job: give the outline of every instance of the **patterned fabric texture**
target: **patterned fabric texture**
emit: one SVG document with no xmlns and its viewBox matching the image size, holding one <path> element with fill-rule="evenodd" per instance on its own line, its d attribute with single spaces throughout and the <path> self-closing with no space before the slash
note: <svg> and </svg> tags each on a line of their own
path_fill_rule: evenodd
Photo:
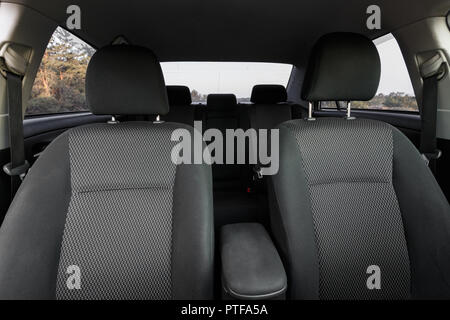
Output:
<svg viewBox="0 0 450 320">
<path fill-rule="evenodd" d="M 393 140 L 391 128 L 386 124 L 377 121 L 336 119 L 328 118 L 315 121 L 291 121 L 282 126 L 290 130 L 297 140 L 301 155 L 302 164 L 309 187 L 312 212 L 319 258 L 320 278 L 320 299 L 397 299 L 408 298 L 410 294 L 410 271 L 408 254 L 400 209 L 393 185 Z M 368 290 L 367 283 L 369 266 L 378 266 L 381 271 L 381 290 Z"/>
<path fill-rule="evenodd" d="M 69 140 L 72 192 L 63 238 L 57 283 L 57 299 L 171 299 L 172 206 L 173 188 L 175 182 L 176 166 L 171 160 L 171 151 L 174 144 L 170 139 L 172 130 L 164 125 L 137 123 L 136 124 L 96 125 L 77 128 L 70 132 Z M 77 289 L 69 288 L 71 266 L 78 266 L 81 277 L 81 288 Z"/>
</svg>

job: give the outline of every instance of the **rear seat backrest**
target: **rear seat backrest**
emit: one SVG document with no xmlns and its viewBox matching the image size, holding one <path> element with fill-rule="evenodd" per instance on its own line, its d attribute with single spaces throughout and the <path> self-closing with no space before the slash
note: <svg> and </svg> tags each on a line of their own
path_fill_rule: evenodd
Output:
<svg viewBox="0 0 450 320">
<path fill-rule="evenodd" d="M 206 120 L 206 129 L 214 128 L 221 130 L 225 134 L 225 129 L 235 129 L 239 127 L 239 115 L 237 105 L 237 100 L 235 95 L 231 94 L 210 94 L 207 99 Z"/>
<path fill-rule="evenodd" d="M 238 106 L 236 96 L 232 94 L 210 94 L 207 99 L 206 115 L 204 129 L 216 129 L 220 130 L 225 138 L 226 134 L 226 129 L 248 129 L 248 121 L 245 112 Z M 214 189 L 231 190 L 236 191 L 240 189 L 244 190 L 248 185 L 248 179 L 250 176 L 250 166 L 238 165 L 217 164 L 213 166 Z M 224 163 L 226 160 L 226 150 L 224 150 Z M 224 146 L 225 148 L 225 139 Z"/>
<path fill-rule="evenodd" d="M 192 104 L 191 94 L 189 88 L 185 86 L 166 86 L 170 108 L 170 112 L 166 115 L 161 117 L 161 120 L 168 122 L 172 122 L 186 124 L 192 126 L 194 125 L 196 109 Z"/>
<path fill-rule="evenodd" d="M 282 123 L 293 119 L 293 113 L 292 111 L 293 105 L 287 103 L 287 93 L 285 87 L 281 85 L 255 85 L 252 91 L 251 100 L 253 104 L 249 106 L 249 112 L 250 126 L 255 129 L 272 129 Z"/>
<path fill-rule="evenodd" d="M 280 85 L 258 85 L 253 87 L 252 95 L 250 100 L 253 104 L 249 106 L 249 110 L 250 126 L 255 129 L 271 129 L 286 121 L 292 120 L 292 112 L 291 105 L 286 103 L 287 97 L 286 89 Z"/>
<path fill-rule="evenodd" d="M 287 102 L 287 92 L 285 87 L 281 85 L 274 85 L 264 84 L 254 86 L 252 91 L 251 100 L 252 104 L 247 107 L 250 127 L 257 130 L 264 129 L 270 130 L 287 121 L 303 117 L 301 106 Z M 267 148 L 271 151 L 271 136 L 269 132 L 267 143 Z M 259 161 L 259 142 L 255 150 L 251 149 L 250 152 L 256 152 Z M 260 190 L 265 190 L 265 186 L 256 185 Z M 259 134 L 257 136 L 259 139 Z"/>
</svg>

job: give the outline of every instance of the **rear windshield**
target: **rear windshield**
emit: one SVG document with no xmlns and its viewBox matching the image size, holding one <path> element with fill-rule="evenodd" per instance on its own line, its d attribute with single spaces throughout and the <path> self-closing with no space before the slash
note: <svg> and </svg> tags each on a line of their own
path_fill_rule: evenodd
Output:
<svg viewBox="0 0 450 320">
<path fill-rule="evenodd" d="M 230 62 L 165 62 L 161 64 L 165 79 L 167 85 L 182 85 L 190 87 L 193 102 L 200 103 L 206 102 L 207 95 L 217 93 L 230 93 L 235 94 L 239 102 L 244 103 L 250 101 L 251 92 L 253 87 L 258 84 L 278 84 L 287 86 L 293 66 L 288 64 L 266 63 Z"/>
</svg>

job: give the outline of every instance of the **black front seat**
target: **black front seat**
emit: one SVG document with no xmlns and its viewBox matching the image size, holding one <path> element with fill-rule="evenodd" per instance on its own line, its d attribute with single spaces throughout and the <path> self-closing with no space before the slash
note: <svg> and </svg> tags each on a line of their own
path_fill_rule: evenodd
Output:
<svg viewBox="0 0 450 320">
<path fill-rule="evenodd" d="M 111 123 L 82 126 L 64 133 L 49 146 L 32 168 L 12 203 L 0 233 L 0 299 L 212 299 L 213 263 L 213 217 L 211 168 L 205 165 L 176 165 L 171 159 L 171 152 L 175 143 L 171 141 L 171 134 L 175 128 L 184 128 L 192 132 L 193 128 L 180 124 L 143 122 Z M 94 114 L 133 115 L 165 115 L 169 110 L 166 91 L 160 66 L 152 52 L 144 48 L 127 46 L 111 46 L 97 51 L 87 70 L 87 103 Z"/>
<path fill-rule="evenodd" d="M 285 261 L 290 282 L 290 297 L 294 299 L 393 299 L 450 298 L 450 207 L 432 173 L 415 147 L 400 131 L 385 123 L 369 120 L 324 118 L 286 122 L 280 126 L 280 171 L 272 179 L 272 227 Z M 340 33 L 323 36 L 313 50 L 304 83 L 303 98 L 308 102 L 370 100 L 377 91 L 380 77 L 380 61 L 376 47 L 371 41 L 360 35 Z"/>
</svg>

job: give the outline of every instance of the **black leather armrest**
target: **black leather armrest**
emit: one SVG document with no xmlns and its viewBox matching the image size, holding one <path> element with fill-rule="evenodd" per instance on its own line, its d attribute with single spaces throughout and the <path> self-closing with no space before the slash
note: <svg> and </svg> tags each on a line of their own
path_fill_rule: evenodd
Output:
<svg viewBox="0 0 450 320">
<path fill-rule="evenodd" d="M 224 226 L 221 231 L 221 248 L 222 270 L 222 278 L 223 288 L 227 294 L 233 298 L 246 300 L 267 299 L 275 299 L 283 296 L 287 287 L 287 277 L 282 262 L 276 249 L 270 237 L 264 227 L 259 224 L 247 223 L 249 224 L 237 224 Z"/>
</svg>

